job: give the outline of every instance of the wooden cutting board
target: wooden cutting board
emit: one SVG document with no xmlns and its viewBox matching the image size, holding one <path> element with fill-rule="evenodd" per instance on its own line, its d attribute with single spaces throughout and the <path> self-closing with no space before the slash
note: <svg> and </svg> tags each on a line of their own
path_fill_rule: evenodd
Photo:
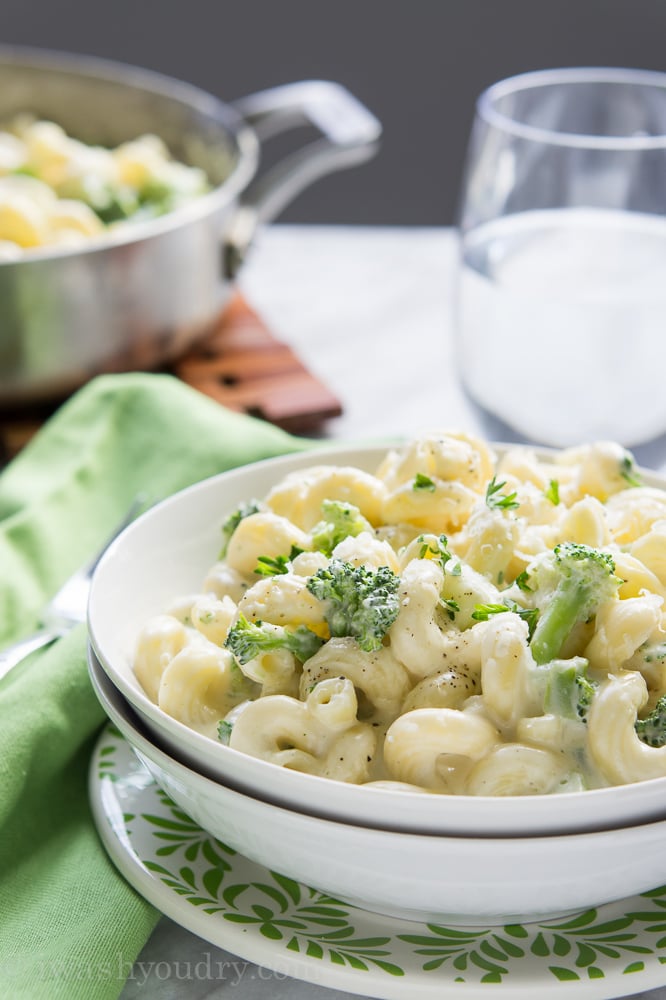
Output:
<svg viewBox="0 0 666 1000">
<path fill-rule="evenodd" d="M 228 408 L 261 418 L 293 433 L 314 433 L 325 421 L 343 413 L 341 403 L 331 391 L 307 369 L 290 347 L 276 338 L 263 320 L 237 293 L 221 315 L 211 334 L 164 370 Z M 14 457 L 56 408 L 51 406 L 0 413 L 0 465 Z"/>
</svg>

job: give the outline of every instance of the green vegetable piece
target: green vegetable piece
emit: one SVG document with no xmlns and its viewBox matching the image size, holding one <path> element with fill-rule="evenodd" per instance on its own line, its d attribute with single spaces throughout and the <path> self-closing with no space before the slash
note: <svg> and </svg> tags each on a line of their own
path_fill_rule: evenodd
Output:
<svg viewBox="0 0 666 1000">
<path fill-rule="evenodd" d="M 651 747 L 659 748 L 666 745 L 666 695 L 662 695 L 658 700 L 652 712 L 643 719 L 638 719 L 635 724 L 635 730 L 640 740 Z"/>
<path fill-rule="evenodd" d="M 164 214 L 173 208 L 175 192 L 173 188 L 164 182 L 153 179 L 143 185 L 139 192 L 139 200 L 142 206 L 147 206 L 157 215 Z"/>
<path fill-rule="evenodd" d="M 570 719 L 579 720 L 586 723 L 589 710 L 598 684 L 587 677 L 588 662 L 580 656 L 569 660 L 554 660 L 549 664 L 544 703 L 544 712 Z"/>
<path fill-rule="evenodd" d="M 425 475 L 420 473 L 417 473 L 413 481 L 413 489 L 416 491 L 420 491 L 435 492 L 436 488 L 436 485 L 432 479 Z"/>
<path fill-rule="evenodd" d="M 325 616 L 332 637 L 354 637 L 362 650 L 369 652 L 380 648 L 384 636 L 397 617 L 399 609 L 398 589 L 399 577 L 387 566 L 371 569 L 364 566 L 356 566 L 338 559 L 332 559 L 328 567 L 321 569 L 307 581 L 307 588 L 319 600 L 326 602 Z"/>
<path fill-rule="evenodd" d="M 221 743 L 228 746 L 230 742 L 231 734 L 234 726 L 229 721 L 221 720 L 218 724 L 218 738 Z"/>
<path fill-rule="evenodd" d="M 288 556 L 280 555 L 276 557 L 264 556 L 258 557 L 258 564 L 254 571 L 257 575 L 266 576 L 282 575 L 289 572 L 290 566 L 294 559 L 305 550 L 295 545 L 292 545 Z"/>
<path fill-rule="evenodd" d="M 460 611 L 460 606 L 458 602 L 453 599 L 440 598 L 439 603 L 452 621 L 455 619 L 455 614 Z"/>
<path fill-rule="evenodd" d="M 220 559 L 225 558 L 227 551 L 229 542 L 236 529 L 242 520 L 247 517 L 259 512 L 261 509 L 260 501 L 252 500 L 248 502 L 240 504 L 238 508 L 231 514 L 227 517 L 222 526 L 223 544 L 219 556 Z"/>
<path fill-rule="evenodd" d="M 506 485 L 506 481 L 497 482 L 494 476 L 486 488 L 485 502 L 490 509 L 496 509 L 509 510 L 518 508 L 520 505 L 517 499 L 517 492 L 513 492 L 509 494 L 503 494 L 500 492 Z"/>
<path fill-rule="evenodd" d="M 509 612 L 515 613 L 528 624 L 528 636 L 532 635 L 539 613 L 537 608 L 523 608 L 513 601 L 508 599 L 504 603 L 498 604 L 476 604 L 470 618 L 476 621 L 486 621 L 497 614 Z"/>
<path fill-rule="evenodd" d="M 238 619 L 230 629 L 224 644 L 242 666 L 262 653 L 285 649 L 293 653 L 300 662 L 304 662 L 314 655 L 323 643 L 321 638 L 303 624 L 291 632 L 281 626 L 267 625 L 260 621 L 251 622 L 241 613 Z"/>
<path fill-rule="evenodd" d="M 536 597 L 541 609 L 531 642 L 532 653 L 536 663 L 542 665 L 558 657 L 565 641 L 577 624 L 589 620 L 604 601 L 614 596 L 621 581 L 614 573 L 615 565 L 611 555 L 581 543 L 564 542 L 553 549 L 553 567 L 556 572 L 556 586 L 551 593 L 541 594 L 538 587 Z"/>
<path fill-rule="evenodd" d="M 419 553 L 419 558 L 425 558 L 428 553 L 436 556 L 441 564 L 442 569 L 446 571 L 446 567 L 449 562 L 453 561 L 453 565 L 448 570 L 449 574 L 453 576 L 459 576 L 461 573 L 461 566 L 459 561 L 456 561 L 448 547 L 448 537 L 444 534 L 440 534 L 435 548 L 426 541 L 422 535 L 416 540 L 422 543 Z"/>
<path fill-rule="evenodd" d="M 312 544 L 314 549 L 322 552 L 329 557 L 336 546 L 347 537 L 355 537 L 364 531 L 372 531 L 372 526 L 363 516 L 358 507 L 343 501 L 327 499 L 323 501 L 321 506 L 324 519 L 315 526 L 312 532 Z"/>
<path fill-rule="evenodd" d="M 659 642 L 657 643 L 647 643 L 642 646 L 640 650 L 642 654 L 645 663 L 660 662 L 666 658 L 666 642 Z"/>
<path fill-rule="evenodd" d="M 109 187 L 103 193 L 101 197 L 97 192 L 95 196 L 91 195 L 85 199 L 96 214 L 105 225 L 128 219 L 136 213 L 139 207 L 139 202 L 134 192 L 127 187 L 114 189 Z"/>
<path fill-rule="evenodd" d="M 544 496 L 555 506 L 559 505 L 560 501 L 559 488 L 559 482 L 555 479 L 551 479 L 548 486 L 544 492 Z"/>
<path fill-rule="evenodd" d="M 642 485 L 642 479 L 636 468 L 634 457 L 628 451 L 621 462 L 620 469 L 620 474 L 630 487 L 638 487 Z"/>
</svg>

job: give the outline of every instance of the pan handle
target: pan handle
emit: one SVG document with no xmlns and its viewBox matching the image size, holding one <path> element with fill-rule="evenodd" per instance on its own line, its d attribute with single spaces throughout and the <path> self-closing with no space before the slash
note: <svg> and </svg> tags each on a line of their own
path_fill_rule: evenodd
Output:
<svg viewBox="0 0 666 1000">
<path fill-rule="evenodd" d="M 363 163 L 375 154 L 381 133 L 381 125 L 375 116 L 341 85 L 329 81 L 309 80 L 269 89 L 234 102 L 234 107 L 253 129 L 261 142 L 291 128 L 306 125 L 315 126 L 323 136 L 291 154 L 249 184 L 242 196 L 234 221 L 226 237 L 224 260 L 227 277 L 234 277 L 247 252 L 257 226 L 272 219 L 307 186 L 328 173 Z"/>
</svg>

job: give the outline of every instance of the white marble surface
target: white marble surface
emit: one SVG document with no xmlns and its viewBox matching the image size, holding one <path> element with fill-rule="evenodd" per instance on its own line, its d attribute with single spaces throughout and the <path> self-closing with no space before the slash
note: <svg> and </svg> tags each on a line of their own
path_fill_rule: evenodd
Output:
<svg viewBox="0 0 666 1000">
<path fill-rule="evenodd" d="M 262 232 L 242 274 L 241 289 L 281 339 L 288 342 L 341 399 L 345 414 L 327 425 L 326 436 L 355 440 L 407 434 L 432 425 L 465 427 L 496 439 L 516 439 L 504 429 L 481 416 L 463 394 L 455 374 L 450 316 L 451 276 L 455 255 L 453 232 L 441 229 L 345 228 L 275 226 Z M 242 1000 L 328 1000 L 352 996 L 318 986 L 283 979 L 247 962 L 234 967 L 234 957 L 198 938 L 163 917 L 138 960 L 122 993 L 122 1000 L 195 1000 L 227 997 Z M 176 961 L 184 968 L 211 961 L 214 968 L 230 970 L 222 977 L 177 977 Z M 657 468 L 664 461 L 663 441 L 636 454 L 639 459 Z M 666 986 L 638 995 L 645 1000 L 666 1000 Z M 163 963 L 173 963 L 174 977 L 164 980 L 153 971 L 166 968 Z"/>
</svg>

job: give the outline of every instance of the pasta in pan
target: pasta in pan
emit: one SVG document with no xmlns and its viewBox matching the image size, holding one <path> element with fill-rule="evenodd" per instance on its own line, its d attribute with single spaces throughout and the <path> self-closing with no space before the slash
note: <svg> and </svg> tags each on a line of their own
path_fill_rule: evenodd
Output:
<svg viewBox="0 0 666 1000">
<path fill-rule="evenodd" d="M 341 781 L 442 794 L 502 796 L 557 793 L 640 781 L 666 774 L 666 492 L 642 486 L 630 452 L 606 441 L 541 457 L 527 447 L 510 447 L 498 457 L 487 443 L 465 432 L 431 432 L 387 453 L 374 474 L 355 468 L 319 464 L 288 475 L 261 500 L 252 499 L 227 515 L 222 527 L 222 544 L 198 593 L 181 598 L 143 626 L 133 665 L 146 694 L 166 712 L 205 735 L 277 765 Z"/>
<path fill-rule="evenodd" d="M 0 262 L 16 260 L 33 250 L 48 247 L 75 247 L 93 238 L 98 238 L 131 222 L 154 218 L 173 210 L 206 192 L 210 186 L 203 170 L 174 159 L 163 141 L 157 135 L 145 134 L 112 148 L 87 144 L 66 133 L 59 124 L 27 115 L 19 115 L 0 129 Z"/>
</svg>

